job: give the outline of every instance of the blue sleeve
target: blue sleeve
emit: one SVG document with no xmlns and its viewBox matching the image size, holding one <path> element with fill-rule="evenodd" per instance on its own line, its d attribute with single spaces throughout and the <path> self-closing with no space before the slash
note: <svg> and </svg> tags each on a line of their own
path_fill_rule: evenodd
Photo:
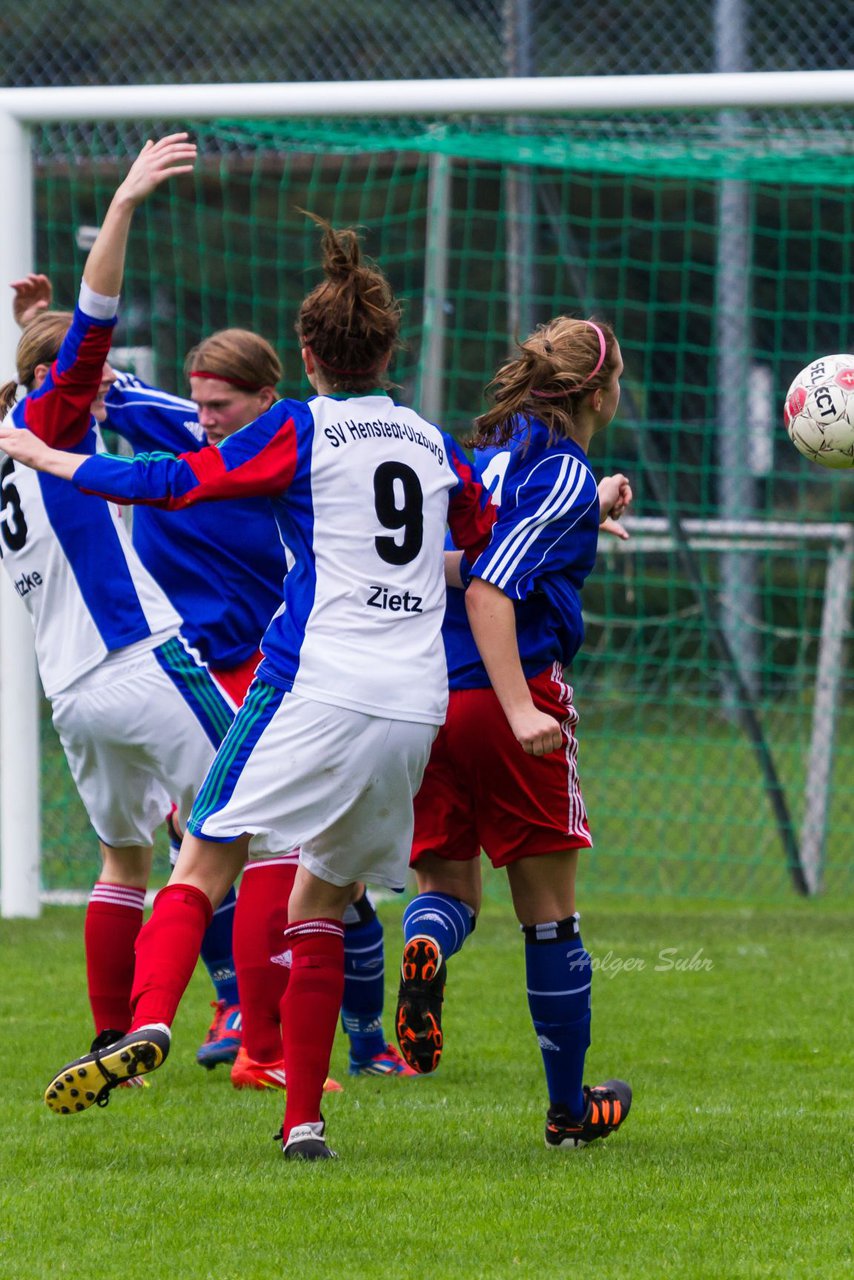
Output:
<svg viewBox="0 0 854 1280">
<path fill-rule="evenodd" d="M 120 374 L 106 397 L 108 416 L 105 426 L 127 440 L 135 452 L 164 451 L 180 454 L 204 447 L 204 433 L 198 421 L 196 407 L 193 402 L 149 386 L 133 375 Z"/>
<path fill-rule="evenodd" d="M 305 406 L 283 400 L 274 405 L 269 411 L 216 446 L 208 446 L 177 457 L 169 453 L 142 453 L 129 460 L 105 453 L 90 458 L 77 469 L 72 482 L 80 490 L 124 504 L 145 504 L 179 509 L 197 502 L 241 497 L 278 495 L 288 488 L 294 476 L 298 459 L 297 433 L 294 418 Z"/>
<path fill-rule="evenodd" d="M 493 584 L 513 599 L 523 600 L 536 589 L 544 576 L 557 572 L 568 574 L 580 584 L 594 564 L 598 537 L 599 503 L 596 482 L 589 468 L 577 458 L 568 453 L 556 453 L 541 459 L 527 472 L 516 478 L 509 471 L 505 481 L 505 492 L 489 545 L 472 566 L 471 574 Z"/>
</svg>

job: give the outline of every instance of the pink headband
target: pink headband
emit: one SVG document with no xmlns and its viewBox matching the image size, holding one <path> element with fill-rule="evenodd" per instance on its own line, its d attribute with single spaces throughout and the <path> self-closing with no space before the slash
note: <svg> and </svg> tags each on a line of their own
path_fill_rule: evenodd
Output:
<svg viewBox="0 0 854 1280">
<path fill-rule="evenodd" d="M 561 399 L 578 390 L 591 380 L 602 368 L 606 354 L 606 340 L 602 329 L 592 321 L 584 320 L 580 322 L 587 325 L 596 332 L 599 342 L 599 356 L 596 364 L 592 371 L 578 384 L 556 393 L 549 393 L 536 390 L 531 391 L 532 396 L 543 399 Z"/>
</svg>

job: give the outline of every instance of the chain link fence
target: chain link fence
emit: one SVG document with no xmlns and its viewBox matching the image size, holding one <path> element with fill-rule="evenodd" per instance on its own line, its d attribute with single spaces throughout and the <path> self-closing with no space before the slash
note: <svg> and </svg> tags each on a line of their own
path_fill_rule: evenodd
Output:
<svg viewBox="0 0 854 1280">
<path fill-rule="evenodd" d="M 251 6 L 239 6 L 232 0 L 211 0 L 205 5 L 177 6 L 169 0 L 118 0 L 106 7 L 100 0 L 60 0 L 48 7 L 39 0 L 22 0 L 0 13 L 0 34 L 4 51 L 0 86 L 53 86 L 79 84 L 194 83 L 491 77 L 510 74 L 560 76 L 708 72 L 718 70 L 846 69 L 854 63 L 854 26 L 831 0 L 805 5 L 798 0 L 706 0 L 687 6 L 679 0 L 656 0 L 628 5 L 618 0 L 432 0 L 405 6 L 392 0 L 330 0 L 308 7 L 291 0 L 258 0 Z"/>
</svg>

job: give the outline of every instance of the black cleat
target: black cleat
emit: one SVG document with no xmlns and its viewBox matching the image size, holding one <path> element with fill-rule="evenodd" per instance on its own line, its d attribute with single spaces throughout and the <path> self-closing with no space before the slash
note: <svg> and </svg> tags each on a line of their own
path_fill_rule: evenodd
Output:
<svg viewBox="0 0 854 1280">
<path fill-rule="evenodd" d="M 314 1161 L 337 1158 L 337 1153 L 328 1147 L 324 1139 L 325 1124 L 322 1118 L 317 1122 L 308 1122 L 294 1127 L 289 1131 L 288 1138 L 283 1143 L 282 1150 L 284 1158 L 290 1160 Z M 283 1134 L 281 1130 L 276 1136 L 277 1140 L 282 1140 Z"/>
<path fill-rule="evenodd" d="M 45 1091 L 44 1100 L 48 1107 L 58 1114 L 71 1114 L 85 1110 L 94 1104 L 107 1106 L 111 1090 L 127 1081 L 144 1075 L 158 1068 L 169 1054 L 170 1034 L 166 1026 L 159 1024 L 137 1029 L 125 1035 L 109 1031 L 102 1032 L 95 1040 L 89 1053 L 65 1066 L 51 1082 Z"/>
<path fill-rule="evenodd" d="M 627 1082 L 617 1079 L 610 1079 L 601 1084 L 591 1088 L 584 1086 L 583 1092 L 586 1103 L 586 1112 L 581 1120 L 573 1119 L 563 1106 L 551 1106 L 548 1111 L 545 1138 L 546 1146 L 554 1148 L 581 1148 L 600 1138 L 606 1138 L 622 1124 L 629 1112 L 632 1099 L 632 1090 Z"/>
<path fill-rule="evenodd" d="M 447 970 L 440 948 L 434 939 L 426 936 L 418 936 L 406 943 L 403 952 L 396 1018 L 396 1035 L 403 1056 L 408 1065 L 418 1074 L 428 1074 L 436 1070 L 440 1061 L 443 1045 L 441 1014 Z"/>
</svg>

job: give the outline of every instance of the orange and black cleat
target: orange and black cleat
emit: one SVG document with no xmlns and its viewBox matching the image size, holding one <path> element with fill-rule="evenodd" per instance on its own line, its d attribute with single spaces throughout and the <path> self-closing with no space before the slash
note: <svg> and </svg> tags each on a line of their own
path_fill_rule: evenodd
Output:
<svg viewBox="0 0 854 1280">
<path fill-rule="evenodd" d="M 406 943 L 403 953 L 396 1017 L 396 1033 L 401 1052 L 407 1064 L 418 1074 L 428 1074 L 436 1070 L 442 1054 L 443 1038 L 441 1027 L 441 1016 L 446 976 L 446 965 L 436 940 L 426 936 L 417 936 Z"/>
<path fill-rule="evenodd" d="M 563 1106 L 553 1106 L 548 1109 L 545 1133 L 545 1142 L 548 1147 L 578 1149 L 600 1138 L 606 1138 L 620 1126 L 627 1116 L 631 1106 L 632 1090 L 627 1082 L 617 1079 L 611 1079 L 591 1088 L 584 1085 L 583 1092 L 587 1104 L 584 1116 L 579 1120 L 573 1118 Z"/>
</svg>

